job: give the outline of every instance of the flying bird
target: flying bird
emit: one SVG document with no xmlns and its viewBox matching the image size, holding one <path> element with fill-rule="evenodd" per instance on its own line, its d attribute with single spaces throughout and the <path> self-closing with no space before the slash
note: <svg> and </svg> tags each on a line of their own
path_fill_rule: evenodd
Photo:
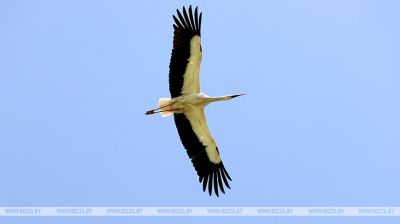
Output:
<svg viewBox="0 0 400 224">
<path fill-rule="evenodd" d="M 209 196 L 212 196 L 212 188 L 218 197 L 218 190 L 225 194 L 224 185 L 230 189 L 229 182 L 232 180 L 223 164 L 217 145 L 209 130 L 204 113 L 204 109 L 208 104 L 213 102 L 229 100 L 245 94 L 228 95 L 217 97 L 210 97 L 200 91 L 200 83 L 199 76 L 202 57 L 201 36 L 201 27 L 202 13 L 199 14 L 197 6 L 193 12 L 191 5 L 187 11 L 184 6 L 181 12 L 178 9 L 176 15 L 173 15 L 174 24 L 173 25 L 174 31 L 173 46 L 169 68 L 169 87 L 171 98 L 160 98 L 158 102 L 158 108 L 146 112 L 147 115 L 159 113 L 164 117 L 173 115 L 176 126 L 182 143 L 188 154 L 199 177 L 199 182 L 203 184 L 203 192 L 208 188 Z"/>
</svg>

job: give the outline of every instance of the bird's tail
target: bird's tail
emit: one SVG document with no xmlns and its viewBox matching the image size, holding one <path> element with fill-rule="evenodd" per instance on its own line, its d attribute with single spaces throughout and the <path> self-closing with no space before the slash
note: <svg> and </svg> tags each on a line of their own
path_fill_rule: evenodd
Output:
<svg viewBox="0 0 400 224">
<path fill-rule="evenodd" d="M 160 98 L 158 102 L 158 105 L 160 109 L 160 113 L 162 117 L 167 117 L 173 114 L 173 112 L 167 110 L 169 109 L 168 107 L 171 103 L 171 99 L 169 98 Z"/>
</svg>

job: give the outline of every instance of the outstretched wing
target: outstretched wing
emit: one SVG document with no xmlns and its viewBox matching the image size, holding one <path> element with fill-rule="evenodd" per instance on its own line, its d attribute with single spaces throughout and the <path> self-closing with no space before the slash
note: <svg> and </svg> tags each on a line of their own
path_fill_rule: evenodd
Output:
<svg viewBox="0 0 400 224">
<path fill-rule="evenodd" d="M 183 6 L 183 17 L 179 10 L 177 10 L 177 17 L 173 16 L 175 22 L 174 26 L 174 33 L 173 46 L 170 63 L 169 80 L 169 85 L 170 93 L 172 98 L 191 93 L 199 93 L 200 91 L 199 76 L 202 53 L 200 41 L 200 33 L 202 14 L 198 15 L 198 8 L 196 8 L 193 15 L 192 7 L 190 6 L 188 12 Z"/>
<path fill-rule="evenodd" d="M 204 110 L 199 108 L 194 108 L 183 113 L 174 114 L 175 123 L 182 143 L 186 149 L 189 157 L 192 161 L 194 167 L 198 174 L 200 183 L 203 182 L 203 192 L 208 187 L 209 194 L 212 195 L 212 188 L 214 188 L 215 193 L 218 197 L 218 188 L 223 193 L 225 193 L 223 183 L 224 183 L 226 187 L 230 188 L 228 181 L 231 179 L 223 164 L 219 154 L 219 152 L 215 142 L 208 128 L 204 112 Z"/>
</svg>

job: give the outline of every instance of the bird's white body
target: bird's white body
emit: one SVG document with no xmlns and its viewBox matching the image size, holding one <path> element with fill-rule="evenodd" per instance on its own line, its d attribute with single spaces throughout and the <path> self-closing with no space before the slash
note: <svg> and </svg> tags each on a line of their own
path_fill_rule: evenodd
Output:
<svg viewBox="0 0 400 224">
<path fill-rule="evenodd" d="M 203 93 L 192 93 L 184 95 L 174 98 L 159 98 L 159 108 L 161 108 L 160 112 L 161 116 L 166 117 L 171 115 L 174 113 L 184 113 L 190 110 L 197 109 L 202 109 L 210 103 L 217 101 L 228 100 L 233 97 L 228 95 L 227 96 L 215 97 L 210 97 Z"/>
</svg>

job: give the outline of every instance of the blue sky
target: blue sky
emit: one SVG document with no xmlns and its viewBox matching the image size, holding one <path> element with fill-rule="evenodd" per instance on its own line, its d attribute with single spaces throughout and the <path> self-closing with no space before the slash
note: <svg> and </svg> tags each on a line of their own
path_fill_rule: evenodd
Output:
<svg viewBox="0 0 400 224">
<path fill-rule="evenodd" d="M 0 180 L 0 206 L 400 206 L 400 182 L 398 177 L 400 150 L 400 21 L 398 1 L 160 1 L 0 1 Z M 230 101 L 213 104 L 206 109 L 208 124 L 219 147 L 222 158 L 233 180 L 230 190 L 218 199 L 203 193 L 192 165 L 179 140 L 173 119 L 144 115 L 145 110 L 155 108 L 159 97 L 168 97 L 168 67 L 172 44 L 172 16 L 176 9 L 189 4 L 198 5 L 203 14 L 202 29 L 203 60 L 201 70 L 202 91 L 211 96 L 244 92 L 248 95 Z M 339 218 L 335 221 L 354 223 L 358 220 L 366 224 L 366 218 Z M 295 220 L 309 223 L 329 220 L 300 218 Z M 156 221 L 160 218 L 140 218 L 140 222 Z M 292 223 L 295 219 L 269 220 Z M 85 222 L 105 220 L 81 218 Z M 135 217 L 115 220 L 134 221 Z M 187 219 L 178 219 L 164 220 L 174 222 Z M 25 222 L 26 218 L 11 220 Z M 266 220 L 255 217 L 254 222 Z M 55 218 L 55 222 L 69 221 Z M 42 222 L 51 220 L 35 219 Z M 210 221 L 222 219 L 202 219 Z"/>
</svg>

